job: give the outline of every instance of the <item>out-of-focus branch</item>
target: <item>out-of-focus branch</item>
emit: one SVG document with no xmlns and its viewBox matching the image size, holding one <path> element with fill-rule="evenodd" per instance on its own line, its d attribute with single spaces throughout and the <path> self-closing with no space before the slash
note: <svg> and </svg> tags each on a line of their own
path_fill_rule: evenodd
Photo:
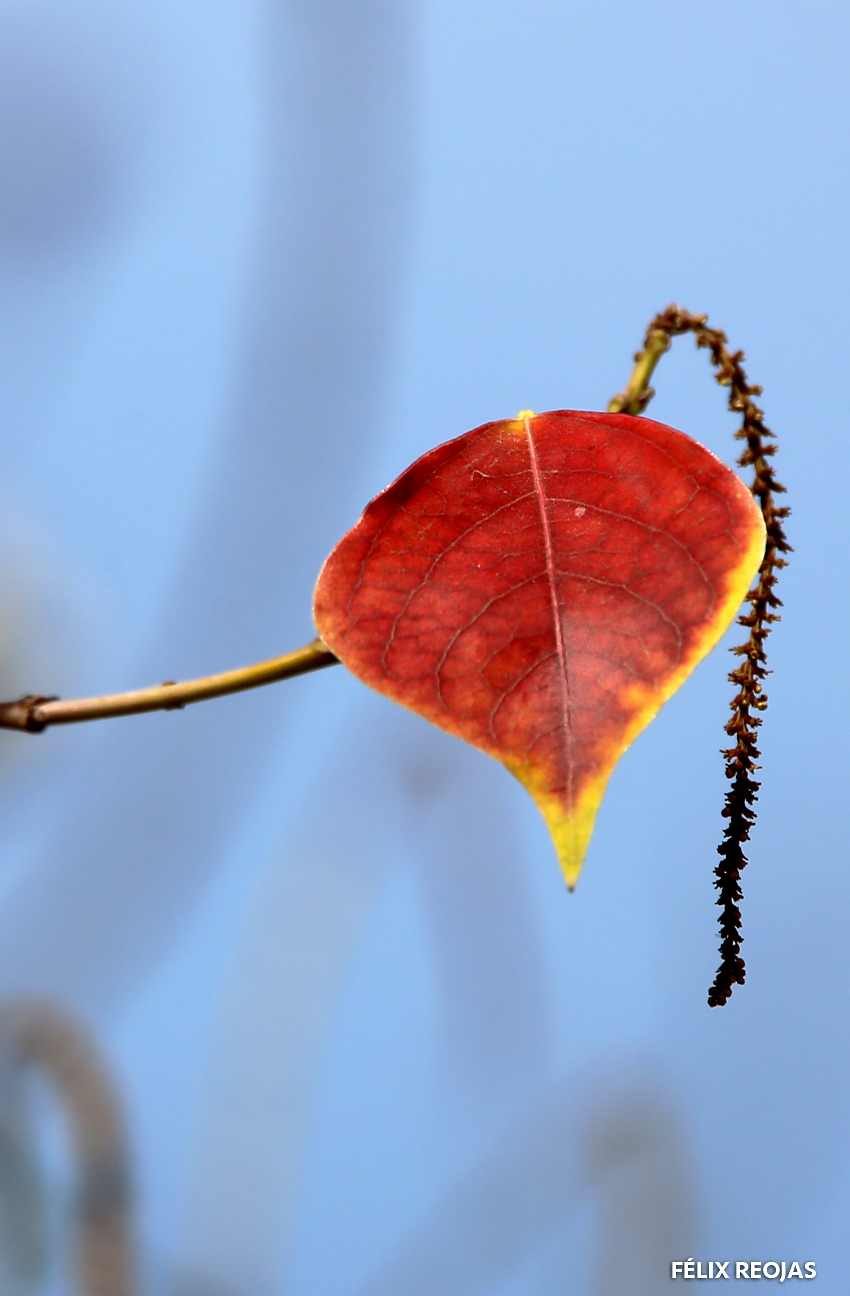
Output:
<svg viewBox="0 0 850 1296">
<path fill-rule="evenodd" d="M 319 638 L 304 647 L 279 657 L 232 671 L 180 683 L 170 681 L 144 689 L 111 695 L 65 700 L 31 694 L 12 702 L 0 703 L 0 727 L 34 733 L 40 732 L 50 725 L 63 724 L 143 713 L 152 711 L 181 709 L 190 704 L 262 686 L 336 664 L 338 659 Z"/>
<path fill-rule="evenodd" d="M 132 1296 L 136 1289 L 134 1278 L 134 1249 L 131 1224 L 129 1157 L 120 1103 L 112 1079 L 92 1040 L 79 1024 L 49 1003 L 20 1001 L 0 1006 L 0 1042 L 13 1057 L 36 1066 L 48 1076 L 64 1109 L 76 1162 L 77 1181 L 76 1220 L 76 1265 L 81 1296 Z"/>
</svg>

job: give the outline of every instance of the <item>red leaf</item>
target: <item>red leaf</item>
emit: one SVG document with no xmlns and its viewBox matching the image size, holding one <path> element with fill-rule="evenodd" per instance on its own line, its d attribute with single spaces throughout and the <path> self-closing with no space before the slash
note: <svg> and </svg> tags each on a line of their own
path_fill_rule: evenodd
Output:
<svg viewBox="0 0 850 1296">
<path fill-rule="evenodd" d="M 502 761 L 530 791 L 549 825 L 568 884 L 576 884 L 608 778 L 622 753 L 724 633 L 740 605 L 762 558 L 766 537 L 760 511 L 740 478 L 691 437 L 646 418 L 619 414 L 523 411 L 516 419 L 487 424 L 425 454 L 374 500 L 326 561 L 316 586 L 315 623 L 324 642 L 362 681 Z"/>
</svg>

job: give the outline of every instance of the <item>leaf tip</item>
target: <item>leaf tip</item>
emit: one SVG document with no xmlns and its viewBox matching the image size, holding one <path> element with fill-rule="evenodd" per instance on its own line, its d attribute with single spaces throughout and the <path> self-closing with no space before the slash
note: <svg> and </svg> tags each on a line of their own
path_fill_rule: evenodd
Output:
<svg viewBox="0 0 850 1296">
<path fill-rule="evenodd" d="M 549 826 L 563 875 L 570 893 L 574 892 L 582 870 L 589 842 L 590 832 L 580 842 L 569 829 L 572 825 L 566 823 L 562 826 L 554 826 L 550 822 Z M 566 828 L 567 832 L 559 831 L 561 827 Z"/>
<path fill-rule="evenodd" d="M 574 892 L 583 867 L 593 832 L 597 814 L 607 782 L 606 778 L 597 780 L 579 796 L 573 809 L 567 812 L 561 799 L 532 793 L 548 827 L 568 890 Z"/>
</svg>

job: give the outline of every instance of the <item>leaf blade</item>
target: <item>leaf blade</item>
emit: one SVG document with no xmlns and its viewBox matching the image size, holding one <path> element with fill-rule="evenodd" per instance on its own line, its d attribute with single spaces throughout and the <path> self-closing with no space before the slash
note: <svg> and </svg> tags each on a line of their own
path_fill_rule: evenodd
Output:
<svg viewBox="0 0 850 1296">
<path fill-rule="evenodd" d="M 730 625 L 762 557 L 765 533 L 760 513 L 739 477 L 690 437 L 641 417 L 559 411 L 534 416 L 484 425 L 427 453 L 378 496 L 331 554 L 319 576 L 314 603 L 315 624 L 323 640 L 361 680 L 499 759 L 527 787 L 548 823 L 568 886 L 575 886 L 608 779 L 620 756 Z"/>
</svg>

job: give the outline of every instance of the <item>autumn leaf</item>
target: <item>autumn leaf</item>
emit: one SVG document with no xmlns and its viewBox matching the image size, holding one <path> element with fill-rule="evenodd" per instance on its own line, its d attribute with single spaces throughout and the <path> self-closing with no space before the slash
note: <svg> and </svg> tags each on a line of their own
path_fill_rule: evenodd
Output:
<svg viewBox="0 0 850 1296">
<path fill-rule="evenodd" d="M 314 617 L 321 638 L 360 680 L 501 761 L 527 787 L 549 826 L 567 883 L 575 887 L 606 786 L 619 757 L 725 632 L 739 607 L 765 551 L 765 529 L 760 510 L 740 478 L 693 438 L 649 419 L 622 414 L 523 411 L 516 419 L 487 424 L 426 453 L 374 500 L 325 562 L 315 590 Z"/>
</svg>

